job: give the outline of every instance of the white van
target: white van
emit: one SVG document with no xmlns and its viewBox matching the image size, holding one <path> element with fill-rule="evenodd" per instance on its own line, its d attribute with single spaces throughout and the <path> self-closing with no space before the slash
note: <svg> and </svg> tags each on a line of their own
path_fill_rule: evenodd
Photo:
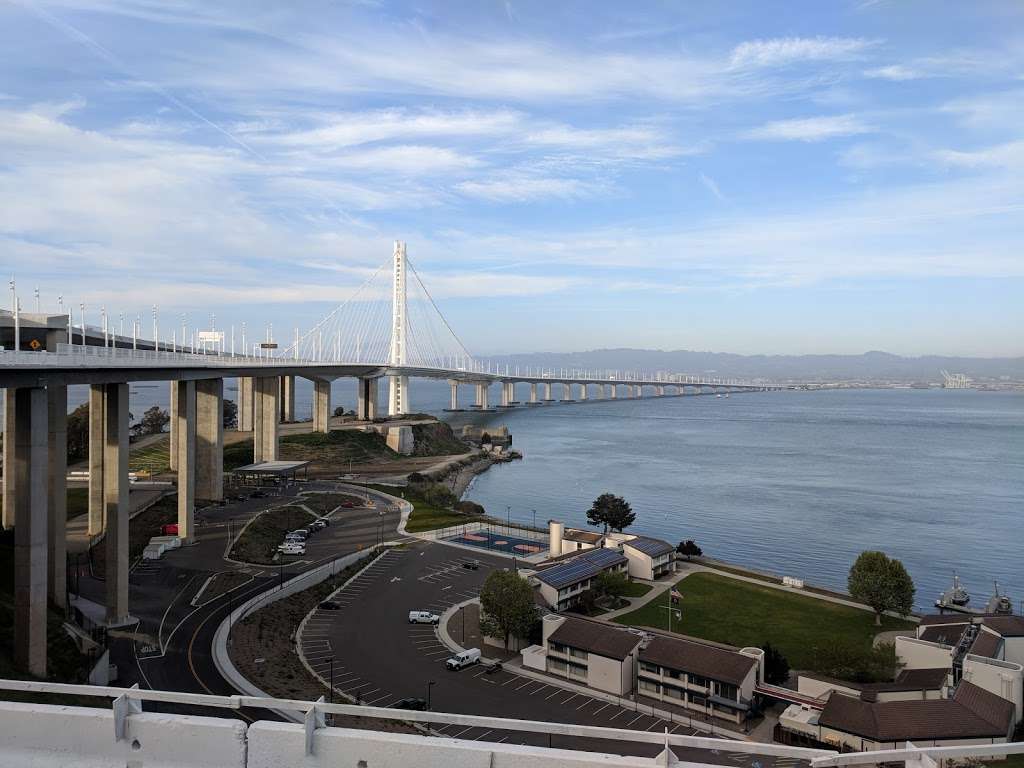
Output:
<svg viewBox="0 0 1024 768">
<path fill-rule="evenodd" d="M 428 624 L 438 625 L 440 618 L 439 616 L 428 611 L 410 611 L 408 617 L 409 623 Z"/>
<path fill-rule="evenodd" d="M 461 652 L 446 660 L 445 664 L 448 670 L 457 670 L 471 665 L 480 663 L 481 653 L 478 648 L 472 648 Z"/>
</svg>

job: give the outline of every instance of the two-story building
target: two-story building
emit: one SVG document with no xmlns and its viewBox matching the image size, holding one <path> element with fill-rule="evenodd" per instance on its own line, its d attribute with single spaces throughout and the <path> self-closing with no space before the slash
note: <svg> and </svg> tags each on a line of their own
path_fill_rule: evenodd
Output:
<svg viewBox="0 0 1024 768">
<path fill-rule="evenodd" d="M 673 704 L 742 724 L 751 709 L 763 659 L 763 653 L 760 649 L 748 648 L 733 650 L 674 637 L 655 635 L 640 649 L 638 661 L 637 690 L 639 695 Z"/>
<path fill-rule="evenodd" d="M 536 580 L 543 601 L 553 610 L 560 612 L 569 609 L 578 603 L 582 593 L 591 587 L 594 579 L 603 572 L 626 572 L 628 567 L 628 559 L 616 549 L 596 548 L 582 551 L 570 557 L 565 557 L 549 564 L 541 564 L 531 577 Z"/>
<path fill-rule="evenodd" d="M 642 536 L 635 536 L 621 542 L 622 551 L 628 562 L 628 571 L 631 578 L 652 581 L 664 575 L 673 571 L 675 548 L 666 541 L 654 538 Z"/>
<path fill-rule="evenodd" d="M 643 638 L 642 634 L 587 620 L 548 615 L 542 620 L 545 656 L 545 671 L 617 696 L 627 695 L 631 692 L 635 670 L 637 650 Z"/>
</svg>

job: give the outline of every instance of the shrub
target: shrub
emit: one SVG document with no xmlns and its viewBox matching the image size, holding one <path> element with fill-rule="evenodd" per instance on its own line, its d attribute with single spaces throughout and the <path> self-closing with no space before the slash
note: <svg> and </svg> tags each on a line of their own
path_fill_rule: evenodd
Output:
<svg viewBox="0 0 1024 768">
<path fill-rule="evenodd" d="M 471 515 L 485 515 L 485 510 L 483 506 L 475 502 L 465 500 L 463 501 L 459 501 L 455 506 L 456 511 Z"/>
</svg>

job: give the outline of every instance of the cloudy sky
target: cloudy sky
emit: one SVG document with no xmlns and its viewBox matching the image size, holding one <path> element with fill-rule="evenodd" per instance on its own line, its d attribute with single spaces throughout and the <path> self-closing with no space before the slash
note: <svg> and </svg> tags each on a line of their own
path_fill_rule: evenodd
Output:
<svg viewBox="0 0 1024 768">
<path fill-rule="evenodd" d="M 16 275 L 25 309 L 37 284 L 45 305 L 86 302 L 89 311 L 187 313 L 195 324 L 216 310 L 218 322 L 303 328 L 347 297 L 386 259 L 398 237 L 446 316 L 472 352 L 487 353 L 625 346 L 773 353 L 889 351 L 900 353 L 1024 355 L 1024 6 L 1016 2 L 606 2 L 415 2 L 127 0 L 10 0 L 0 3 L 0 270 Z"/>
</svg>

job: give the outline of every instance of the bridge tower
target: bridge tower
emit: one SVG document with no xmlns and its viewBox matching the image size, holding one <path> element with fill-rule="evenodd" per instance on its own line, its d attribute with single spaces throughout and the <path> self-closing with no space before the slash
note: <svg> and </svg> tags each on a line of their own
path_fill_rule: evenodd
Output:
<svg viewBox="0 0 1024 768">
<path fill-rule="evenodd" d="M 393 366 L 406 365 L 407 303 L 406 276 L 406 242 L 396 240 L 394 244 L 393 269 L 392 328 L 389 363 Z M 407 376 L 389 376 L 389 415 L 400 415 L 410 412 L 409 397 L 409 382 Z"/>
</svg>

